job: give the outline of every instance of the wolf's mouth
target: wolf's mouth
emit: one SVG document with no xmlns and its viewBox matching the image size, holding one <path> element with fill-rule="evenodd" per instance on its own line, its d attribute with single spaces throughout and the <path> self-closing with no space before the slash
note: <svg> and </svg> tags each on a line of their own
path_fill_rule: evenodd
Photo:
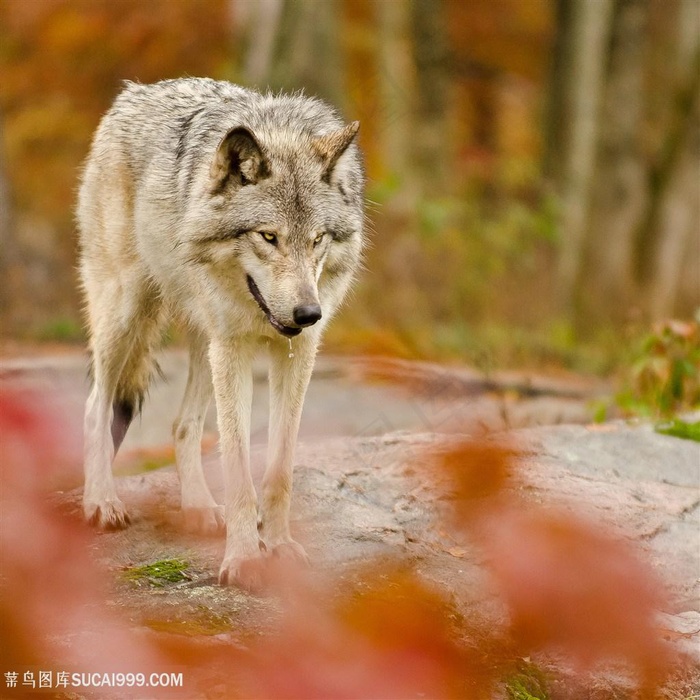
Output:
<svg viewBox="0 0 700 700">
<path fill-rule="evenodd" d="M 271 313 L 264 299 L 252 277 L 247 274 L 247 282 L 250 293 L 266 316 L 271 325 L 279 332 L 286 337 L 293 337 L 301 333 L 303 329 L 299 327 L 292 327 L 284 325 L 275 317 Z"/>
</svg>

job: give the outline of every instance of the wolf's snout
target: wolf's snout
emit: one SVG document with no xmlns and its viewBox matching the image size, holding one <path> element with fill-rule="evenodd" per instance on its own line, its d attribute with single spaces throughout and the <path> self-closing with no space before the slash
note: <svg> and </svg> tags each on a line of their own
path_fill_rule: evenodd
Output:
<svg viewBox="0 0 700 700">
<path fill-rule="evenodd" d="M 299 326 L 310 326 L 314 324 L 322 318 L 322 314 L 321 307 L 317 304 L 307 304 L 295 307 L 293 311 L 293 318 L 295 323 Z"/>
</svg>

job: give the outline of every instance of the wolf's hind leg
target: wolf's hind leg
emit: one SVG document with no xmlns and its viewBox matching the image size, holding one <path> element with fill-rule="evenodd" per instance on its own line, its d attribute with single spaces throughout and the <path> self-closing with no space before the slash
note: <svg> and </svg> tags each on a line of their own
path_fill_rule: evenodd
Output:
<svg viewBox="0 0 700 700">
<path fill-rule="evenodd" d="M 112 419 L 112 403 L 109 391 L 100 383 L 96 382 L 87 401 L 84 426 L 85 438 L 85 484 L 83 496 L 83 509 L 86 520 L 101 529 L 119 529 L 128 526 L 129 517 L 123 504 L 117 495 L 111 471 L 111 466 L 114 450 L 110 430 Z"/>
<path fill-rule="evenodd" d="M 210 492 L 203 473 L 201 456 L 201 443 L 206 413 L 213 393 L 206 341 L 198 334 L 193 333 L 190 340 L 188 380 L 180 412 L 173 426 L 177 467 L 181 485 L 181 502 L 185 529 L 190 532 L 209 534 L 224 530 L 224 508 L 216 503 Z"/>
<path fill-rule="evenodd" d="M 101 529 L 117 529 L 125 527 L 130 522 L 125 507 L 117 495 L 112 474 L 111 466 L 116 449 L 121 442 L 136 407 L 125 400 L 117 401 L 117 383 L 127 359 L 131 339 L 127 333 L 117 328 L 103 327 L 92 333 L 92 363 L 93 385 L 86 406 L 84 425 L 84 459 L 85 481 L 83 496 L 83 509 L 86 520 Z"/>
<path fill-rule="evenodd" d="M 129 524 L 129 517 L 123 504 L 117 495 L 112 472 L 112 461 L 134 416 L 139 412 L 152 372 L 151 348 L 160 334 L 160 304 L 155 297 L 141 296 L 135 304 L 133 299 L 125 299 L 124 288 L 117 282 L 104 284 L 99 294 L 91 298 L 91 336 L 93 387 L 86 405 L 85 420 L 85 484 L 83 498 L 83 508 L 86 520 L 102 529 L 120 529 Z M 93 312 L 100 308 L 104 313 L 98 315 Z M 130 310 L 120 315 L 118 310 Z"/>
</svg>

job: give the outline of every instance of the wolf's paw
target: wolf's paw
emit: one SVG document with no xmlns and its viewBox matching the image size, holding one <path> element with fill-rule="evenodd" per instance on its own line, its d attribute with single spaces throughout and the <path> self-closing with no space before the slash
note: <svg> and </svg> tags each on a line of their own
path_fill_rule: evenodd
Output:
<svg viewBox="0 0 700 700">
<path fill-rule="evenodd" d="M 261 550 L 260 554 L 247 558 L 225 558 L 220 569 L 219 576 L 219 583 L 223 586 L 234 586 L 242 589 L 250 593 L 260 593 L 265 586 L 266 580 L 265 571 L 266 571 L 264 555 Z"/>
<path fill-rule="evenodd" d="M 131 521 L 124 505 L 119 499 L 101 501 L 97 503 L 85 503 L 83 507 L 86 521 L 101 530 L 109 531 L 123 529 L 127 527 Z"/>
<path fill-rule="evenodd" d="M 184 530 L 191 533 L 206 535 L 213 535 L 225 531 L 224 510 L 224 506 L 214 506 L 216 507 L 196 508 L 182 508 Z"/>
<path fill-rule="evenodd" d="M 268 555 L 293 564 L 299 564 L 305 567 L 309 566 L 310 562 L 309 558 L 304 549 L 299 543 L 291 539 L 273 545 L 269 548 Z"/>
</svg>

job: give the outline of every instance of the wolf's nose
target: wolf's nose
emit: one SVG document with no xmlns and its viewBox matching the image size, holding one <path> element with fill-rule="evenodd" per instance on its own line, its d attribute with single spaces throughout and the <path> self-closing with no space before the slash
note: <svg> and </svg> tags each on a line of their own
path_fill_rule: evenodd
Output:
<svg viewBox="0 0 700 700">
<path fill-rule="evenodd" d="M 309 304 L 307 305 L 301 305 L 294 308 L 293 313 L 294 322 L 300 326 L 310 326 L 316 323 L 322 316 L 321 307 L 317 304 Z"/>
</svg>

